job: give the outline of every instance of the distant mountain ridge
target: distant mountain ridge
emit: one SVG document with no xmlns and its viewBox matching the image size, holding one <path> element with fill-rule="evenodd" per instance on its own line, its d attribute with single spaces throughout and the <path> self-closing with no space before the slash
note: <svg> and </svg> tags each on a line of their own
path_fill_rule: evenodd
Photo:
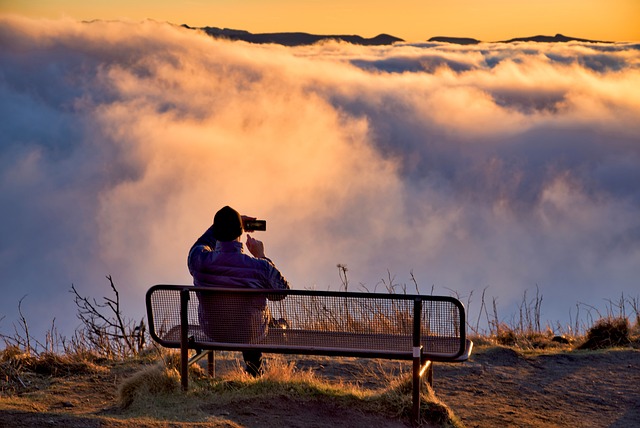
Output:
<svg viewBox="0 0 640 428">
<path fill-rule="evenodd" d="M 465 45 L 478 44 L 482 41 L 472 38 L 453 37 L 441 36 L 437 36 L 429 39 L 428 42 L 440 42 L 456 44 Z"/>
<path fill-rule="evenodd" d="M 243 41 L 258 44 L 278 44 L 286 46 L 294 46 L 311 45 L 321 41 L 334 40 L 342 41 L 357 45 L 377 46 L 388 45 L 398 42 L 405 42 L 400 38 L 386 34 L 380 34 L 372 38 L 365 38 L 358 35 L 319 35 L 301 32 L 253 33 L 243 30 L 213 27 L 192 27 L 183 23 L 184 28 L 203 31 L 212 37 Z M 613 43 L 613 42 L 593 40 L 565 36 L 560 33 L 553 36 L 538 35 L 530 37 L 523 37 L 495 42 L 496 43 L 533 42 L 546 43 L 563 43 L 573 41 L 592 43 Z M 471 45 L 483 43 L 483 41 L 473 38 L 441 36 L 428 38 L 428 42 L 439 42 L 463 45 Z"/>
<path fill-rule="evenodd" d="M 539 35 L 531 37 L 509 39 L 504 43 L 521 42 L 529 42 L 556 43 L 563 43 L 573 41 L 583 42 L 590 43 L 612 43 L 614 42 L 606 41 L 593 40 L 571 37 L 565 36 L 561 34 L 557 34 L 554 36 L 549 36 Z"/>
<path fill-rule="evenodd" d="M 561 34 L 557 34 L 554 36 L 536 35 L 536 36 L 516 38 L 497 42 L 496 43 L 534 42 L 543 43 L 564 43 L 572 41 L 591 43 L 612 43 L 614 42 L 606 41 L 593 40 L 571 37 L 565 36 Z M 442 36 L 437 36 L 429 39 L 430 42 L 441 42 L 464 45 L 483 43 L 482 41 L 471 38 L 450 37 Z"/>
<path fill-rule="evenodd" d="M 226 29 L 208 27 L 195 28 L 203 31 L 213 37 L 244 41 L 252 43 L 261 44 L 273 43 L 288 46 L 294 46 L 309 45 L 326 40 L 338 40 L 358 45 L 390 45 L 397 42 L 402 42 L 405 40 L 386 34 L 380 34 L 372 38 L 366 38 L 356 35 L 317 35 L 301 32 L 263 33 L 252 33 L 242 30 Z M 187 25 L 183 25 L 184 28 L 195 29 Z"/>
</svg>

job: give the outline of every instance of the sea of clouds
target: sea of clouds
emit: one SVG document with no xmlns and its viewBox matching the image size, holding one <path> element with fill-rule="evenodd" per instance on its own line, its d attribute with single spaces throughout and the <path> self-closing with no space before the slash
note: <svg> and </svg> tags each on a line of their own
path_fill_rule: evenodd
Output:
<svg viewBox="0 0 640 428">
<path fill-rule="evenodd" d="M 113 275 L 128 318 L 143 318 L 145 289 L 156 283 L 191 283 L 185 260 L 190 245 L 210 224 L 216 210 L 227 204 L 268 221 L 268 231 L 255 235 L 265 241 L 267 253 L 296 288 L 339 289 L 342 284 L 336 264 L 346 265 L 349 290 L 385 291 L 390 282 L 413 292 L 459 295 L 469 306 L 471 320 L 477 320 L 482 290 L 496 301 L 501 320 L 510 321 L 527 292 L 527 300 L 540 290 L 544 322 L 569 324 L 580 302 L 603 312 L 622 296 L 637 297 L 640 274 L 640 44 L 529 43 L 464 46 L 430 43 L 367 47 L 332 42 L 297 48 L 216 40 L 194 30 L 148 21 L 142 23 L 50 21 L 4 16 L 0 22 L 0 332 L 11 333 L 18 318 L 18 301 L 34 333 L 44 332 L 55 318 L 57 327 L 68 335 L 78 324 L 70 288 L 72 284 L 84 295 L 99 298 L 111 295 L 106 275 Z"/>
</svg>

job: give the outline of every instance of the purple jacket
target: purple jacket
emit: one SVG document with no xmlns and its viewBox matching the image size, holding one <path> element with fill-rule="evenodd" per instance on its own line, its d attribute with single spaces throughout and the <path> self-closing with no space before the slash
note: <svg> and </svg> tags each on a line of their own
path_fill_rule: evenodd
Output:
<svg viewBox="0 0 640 428">
<path fill-rule="evenodd" d="M 243 244 L 237 241 L 225 242 L 214 240 L 211 227 L 194 244 L 189 252 L 187 264 L 196 286 L 230 288 L 277 289 L 290 289 L 288 282 L 268 258 L 255 258 L 243 252 Z M 237 296 L 227 298 L 222 295 L 214 297 L 199 296 L 199 322 L 210 337 L 217 341 L 228 342 L 256 342 L 266 333 L 270 317 L 266 303 L 266 298 L 262 297 L 241 298 Z"/>
</svg>

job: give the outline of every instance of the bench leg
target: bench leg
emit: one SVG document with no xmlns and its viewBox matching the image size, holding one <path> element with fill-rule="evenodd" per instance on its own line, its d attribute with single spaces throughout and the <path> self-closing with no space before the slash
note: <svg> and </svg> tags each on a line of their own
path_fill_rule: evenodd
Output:
<svg viewBox="0 0 640 428">
<path fill-rule="evenodd" d="M 414 352 L 413 365 L 412 382 L 413 392 L 412 401 L 413 405 L 412 410 L 412 422 L 416 427 L 419 423 L 420 419 L 420 397 L 421 381 L 420 377 L 421 369 L 421 359 L 419 353 L 416 357 L 416 352 Z M 420 352 L 418 349 L 418 353 Z"/>
<path fill-rule="evenodd" d="M 183 392 L 188 390 L 188 373 L 189 349 L 183 347 L 181 350 L 181 384 Z"/>
<path fill-rule="evenodd" d="M 212 352 L 211 350 L 207 350 L 193 349 L 195 350 L 195 354 L 189 359 L 188 364 L 190 366 L 199 361 L 203 358 L 208 355 Z"/>
<path fill-rule="evenodd" d="M 420 422 L 420 390 L 421 384 L 420 380 L 421 372 L 422 348 L 421 341 L 421 322 L 422 302 L 419 298 L 414 301 L 413 328 L 412 340 L 413 344 L 413 374 L 412 378 L 413 384 L 413 395 L 412 422 L 416 427 Z"/>
<path fill-rule="evenodd" d="M 189 358 L 188 317 L 188 313 L 189 291 L 185 289 L 180 292 L 180 323 L 181 339 L 180 347 L 181 357 L 181 386 L 184 391 L 188 391 L 188 372 Z"/>
<path fill-rule="evenodd" d="M 413 400 L 412 421 L 415 426 L 419 425 L 420 419 L 420 405 L 421 399 L 420 395 L 421 387 L 421 382 L 426 372 L 427 376 L 427 380 L 431 386 L 432 384 L 432 374 L 433 366 L 432 361 L 426 360 L 423 365 L 420 358 L 413 358 Z"/>
<path fill-rule="evenodd" d="M 200 360 L 206 355 L 207 357 L 207 367 L 209 377 L 214 377 L 215 373 L 215 366 L 214 355 L 215 351 L 211 350 L 204 350 L 195 349 L 195 355 L 188 360 L 188 366 L 194 364 Z"/>
</svg>

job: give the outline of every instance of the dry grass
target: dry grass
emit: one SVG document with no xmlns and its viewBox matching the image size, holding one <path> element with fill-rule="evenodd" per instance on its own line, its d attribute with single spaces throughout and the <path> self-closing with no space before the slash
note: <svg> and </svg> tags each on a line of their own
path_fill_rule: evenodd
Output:
<svg viewBox="0 0 640 428">
<path fill-rule="evenodd" d="M 129 408 L 135 404 L 139 406 L 143 403 L 154 401 L 159 397 L 170 395 L 178 391 L 180 387 L 180 376 L 178 371 L 160 364 L 149 367 L 146 367 L 122 383 L 118 389 L 118 397 L 120 405 L 124 408 Z M 155 400 L 148 400 L 151 396 Z"/>
<path fill-rule="evenodd" d="M 250 377 L 239 364 L 222 377 L 208 378 L 198 366 L 190 369 L 190 390 L 185 393 L 180 390 L 178 371 L 174 367 L 176 357 L 166 358 L 167 364 L 162 362 L 142 370 L 123 382 L 118 391 L 118 401 L 129 417 L 156 417 L 172 420 L 201 420 L 205 418 L 201 408 L 215 403 L 219 408 L 232 407 L 234 402 L 269 401 L 287 401 L 301 403 L 321 402 L 344 409 L 357 409 L 366 414 L 377 414 L 394 419 L 409 421 L 412 407 L 410 375 L 401 377 L 382 374 L 388 378 L 389 382 L 386 388 L 372 390 L 360 387 L 355 383 L 328 381 L 319 377 L 311 370 L 300 370 L 294 362 L 275 356 L 269 362 L 263 375 L 257 378 Z M 462 427 L 461 423 L 447 406 L 435 396 L 431 388 L 425 385 L 422 394 L 422 422 L 443 427 Z"/>
<path fill-rule="evenodd" d="M 322 371 L 299 368 L 297 364 L 280 355 L 269 355 L 265 374 L 257 379 L 249 376 L 245 373 L 236 352 L 218 356 L 222 374 L 210 379 L 201 367 L 195 365 L 190 368 L 190 391 L 181 392 L 178 371 L 179 353 L 165 350 L 149 352 L 126 363 L 125 379 L 113 373 L 120 365 L 103 359 L 77 354 L 65 356 L 44 353 L 33 357 L 13 346 L 0 352 L 0 373 L 5 406 L 11 399 L 15 401 L 14 409 L 31 407 L 37 412 L 49 411 L 52 404 L 37 404 L 32 397 L 41 396 L 52 385 L 60 385 L 82 373 L 87 373 L 90 379 L 114 379 L 100 388 L 110 389 L 112 395 L 111 404 L 118 403 L 117 410 L 111 410 L 114 419 L 125 426 L 169 426 L 174 423 L 189 426 L 244 426 L 240 419 L 235 419 L 253 402 L 264 408 L 273 402 L 286 402 L 288 406 L 301 409 L 316 408 L 320 414 L 328 408 L 338 412 L 356 411 L 364 415 L 378 415 L 382 420 L 409 423 L 411 408 L 411 383 L 406 365 L 370 364 L 353 363 L 353 375 L 330 379 L 318 376 Z M 422 422 L 431 426 L 462 427 L 456 415 L 425 386 L 422 398 Z M 619 347 L 622 343 L 614 338 L 628 336 L 631 346 L 640 345 L 637 335 L 638 325 L 631 326 L 620 321 L 607 323 L 603 319 L 583 338 L 575 343 L 587 342 L 590 338 L 602 336 L 601 331 L 606 331 L 604 344 Z M 521 337 L 511 332 L 498 340 L 510 340 L 508 347 L 524 349 L 530 348 L 535 352 L 571 351 L 577 347 L 569 343 L 561 346 L 554 341 L 550 331 L 541 336 L 529 335 Z M 497 337 L 479 338 L 477 345 L 496 345 Z M 79 391 L 71 403 L 82 402 L 85 392 Z M 38 384 L 34 380 L 36 376 L 52 380 Z M 372 385 L 367 379 L 376 379 L 376 385 Z M 313 368 L 323 364 L 321 359 Z M 21 382 L 32 386 L 27 389 Z M 317 420 L 317 416 L 311 416 L 311 420 Z"/>
<path fill-rule="evenodd" d="M 557 335 L 550 329 L 543 331 L 530 330 L 520 331 L 516 331 L 504 323 L 497 330 L 496 334 L 488 338 L 488 344 L 495 345 L 495 344 L 505 346 L 526 350 L 541 349 L 571 349 L 576 340 L 574 336 Z"/>
<path fill-rule="evenodd" d="M 9 346 L 0 352 L 0 392 L 16 392 L 29 389 L 27 379 L 34 375 L 48 376 L 52 377 L 93 373 L 105 373 L 107 369 L 92 359 L 76 354 L 58 354 L 46 352 L 36 356 L 27 353 L 14 346 Z"/>
<path fill-rule="evenodd" d="M 626 346 L 632 343 L 631 328 L 628 318 L 617 317 L 615 318 L 604 318 L 598 321 L 588 330 L 585 341 L 577 347 L 579 349 L 601 349 L 613 347 Z"/>
<path fill-rule="evenodd" d="M 132 421 L 191 421 L 219 426 L 230 426 L 228 420 L 217 425 L 216 412 L 223 408 L 244 408 L 249 401 L 270 402 L 284 399 L 303 408 L 311 404 L 322 407 L 326 405 L 341 409 L 357 409 L 364 414 L 381 415 L 392 420 L 409 421 L 412 405 L 410 376 L 404 370 L 366 370 L 349 381 L 323 379 L 310 369 L 300 369 L 296 364 L 278 356 L 270 359 L 263 376 L 256 378 L 247 375 L 239 363 L 222 376 L 211 378 L 197 364 L 190 368 L 190 391 L 184 392 L 180 390 L 179 353 L 148 347 L 144 351 L 136 348 L 135 357 L 119 357 L 123 361 L 131 361 L 127 379 L 116 378 L 112 385 L 116 386 L 115 396 L 120 410 L 118 417 Z M 588 329 L 580 330 L 577 325 L 565 335 L 557 334 L 563 329 L 541 328 L 540 315 L 542 296 L 537 293 L 532 300 L 524 296 L 518 315 L 508 324 L 500 321 L 493 301 L 493 316 L 489 314 L 483 297 L 481 307 L 491 331 L 481 335 L 477 321 L 471 338 L 478 347 L 498 345 L 537 353 L 628 346 L 640 348 L 640 316 L 637 299 L 624 298 Z M 20 403 L 19 407 L 29 404 L 28 395 L 46 389 L 46 385 L 38 378 L 61 378 L 84 374 L 92 375 L 110 373 L 108 363 L 115 361 L 106 356 L 117 354 L 100 352 L 101 348 L 87 345 L 87 341 L 71 342 L 63 354 L 47 351 L 37 353 L 37 348 L 30 346 L 29 335 L 25 337 L 5 338 L 5 349 L 0 350 L 0 395 Z M 424 386 L 422 401 L 423 424 L 458 427 L 462 425 L 448 407 L 437 398 L 429 386 Z M 406 329 L 407 318 L 402 309 L 383 323 L 378 317 L 368 318 L 369 323 L 384 325 L 390 328 Z M 371 314 L 381 313 L 380 308 L 362 307 L 362 313 Z M 369 387 L 367 378 L 376 378 L 381 386 Z M 630 317 L 625 311 L 630 306 L 632 310 Z M 636 320 L 632 326 L 630 318 Z"/>
</svg>

